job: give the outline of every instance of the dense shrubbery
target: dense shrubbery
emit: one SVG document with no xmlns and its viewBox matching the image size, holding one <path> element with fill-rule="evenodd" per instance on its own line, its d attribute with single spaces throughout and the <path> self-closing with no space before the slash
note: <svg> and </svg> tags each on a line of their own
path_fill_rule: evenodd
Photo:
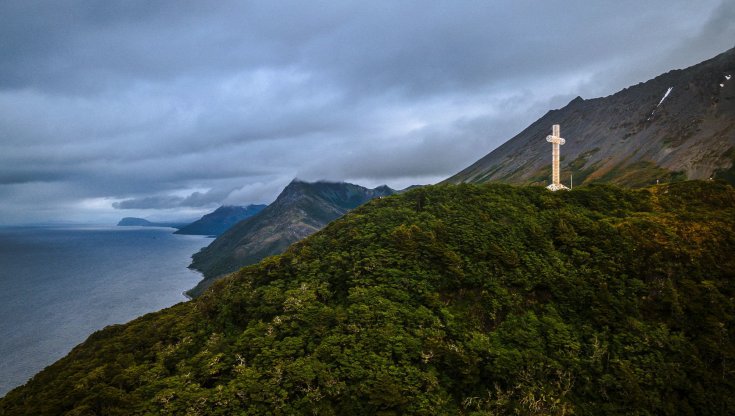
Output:
<svg viewBox="0 0 735 416">
<path fill-rule="evenodd" d="M 0 414 L 221 414 L 431 414 L 686 414 L 709 415 L 735 413 L 735 339 L 732 332 L 735 309 L 735 190 L 722 183 L 686 182 L 640 190 L 593 186 L 553 194 L 539 188 L 492 185 L 433 186 L 368 203 L 290 249 L 227 278 L 198 299 L 99 332 L 26 385 L 9 393 L 0 403 Z"/>
</svg>

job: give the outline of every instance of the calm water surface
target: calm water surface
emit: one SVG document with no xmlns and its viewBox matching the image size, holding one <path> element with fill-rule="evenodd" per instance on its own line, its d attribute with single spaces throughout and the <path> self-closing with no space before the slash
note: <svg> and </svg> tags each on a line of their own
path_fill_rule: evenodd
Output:
<svg viewBox="0 0 735 416">
<path fill-rule="evenodd" d="M 194 286 L 202 277 L 188 268 L 191 255 L 212 241 L 204 237 L 177 235 L 169 228 L 132 227 L 13 227 L 0 229 L 0 397 L 67 353 L 91 334 L 107 325 L 126 322 L 146 313 L 158 310 L 186 300 L 182 292 Z"/>
</svg>

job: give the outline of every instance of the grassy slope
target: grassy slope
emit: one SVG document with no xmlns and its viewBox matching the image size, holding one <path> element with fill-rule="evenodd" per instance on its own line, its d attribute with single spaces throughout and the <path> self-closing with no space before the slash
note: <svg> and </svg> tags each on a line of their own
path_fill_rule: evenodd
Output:
<svg viewBox="0 0 735 416">
<path fill-rule="evenodd" d="M 731 414 L 735 412 L 735 340 L 732 333 L 735 305 L 735 190 L 722 183 L 685 182 L 638 191 L 602 186 L 552 194 L 540 188 L 490 185 L 435 186 L 368 203 L 290 249 L 219 282 L 201 298 L 96 333 L 70 354 L 0 401 L 0 415 L 39 414 L 379 414 Z"/>
</svg>

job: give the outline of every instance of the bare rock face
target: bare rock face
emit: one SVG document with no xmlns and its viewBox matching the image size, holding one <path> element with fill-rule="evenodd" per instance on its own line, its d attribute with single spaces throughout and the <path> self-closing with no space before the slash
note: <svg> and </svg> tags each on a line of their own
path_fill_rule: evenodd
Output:
<svg viewBox="0 0 735 416">
<path fill-rule="evenodd" d="M 735 180 L 735 48 L 708 60 L 684 70 L 674 70 L 648 81 L 625 89 L 607 97 L 584 100 L 578 96 L 562 109 L 550 111 L 523 131 L 472 165 L 446 180 L 450 183 L 499 181 L 507 183 L 547 185 L 551 174 L 551 150 L 544 140 L 552 124 L 560 124 L 566 143 L 562 150 L 561 170 L 562 182 L 568 185 L 571 174 L 575 184 L 605 182 L 631 186 L 642 186 L 655 183 L 691 179 L 723 178 L 731 182 Z"/>
</svg>

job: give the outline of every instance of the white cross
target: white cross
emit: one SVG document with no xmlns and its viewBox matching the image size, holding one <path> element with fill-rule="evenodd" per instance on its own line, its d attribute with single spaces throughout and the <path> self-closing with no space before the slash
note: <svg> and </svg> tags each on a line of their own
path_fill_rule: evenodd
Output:
<svg viewBox="0 0 735 416">
<path fill-rule="evenodd" d="M 565 139 L 560 137 L 560 127 L 557 123 L 552 126 L 552 134 L 546 137 L 547 142 L 551 142 L 553 146 L 552 155 L 552 186 L 557 188 L 561 186 L 560 182 L 560 178 L 559 159 L 560 150 L 559 146 L 565 144 Z"/>
</svg>

